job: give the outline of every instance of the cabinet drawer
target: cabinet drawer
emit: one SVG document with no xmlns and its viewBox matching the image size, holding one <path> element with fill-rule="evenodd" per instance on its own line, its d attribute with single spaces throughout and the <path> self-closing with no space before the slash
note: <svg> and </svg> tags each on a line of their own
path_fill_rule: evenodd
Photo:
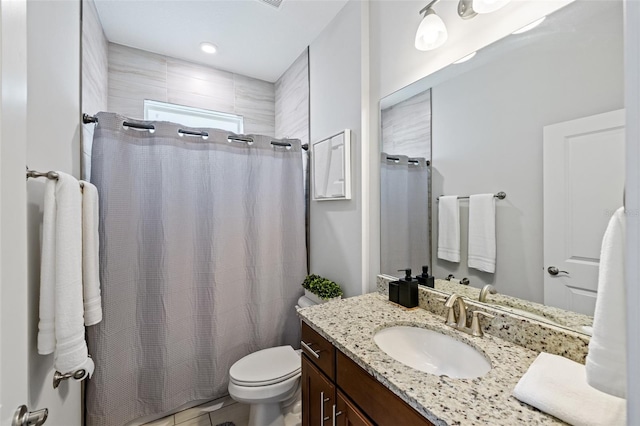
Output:
<svg viewBox="0 0 640 426">
<path fill-rule="evenodd" d="M 365 413 L 377 424 L 381 426 L 410 425 L 424 425 L 430 426 L 434 425 L 421 415 L 396 395 L 384 386 L 340 351 L 336 351 L 336 382 L 339 388 Z"/>
<path fill-rule="evenodd" d="M 302 350 L 317 367 L 333 381 L 335 378 L 335 350 L 333 345 L 304 322 L 302 323 L 301 338 L 301 344 Z"/>
</svg>

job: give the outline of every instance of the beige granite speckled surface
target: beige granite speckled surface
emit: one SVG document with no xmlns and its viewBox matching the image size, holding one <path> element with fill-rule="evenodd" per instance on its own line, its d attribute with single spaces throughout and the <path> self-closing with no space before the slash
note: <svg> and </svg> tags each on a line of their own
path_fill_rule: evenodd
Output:
<svg viewBox="0 0 640 426">
<path fill-rule="evenodd" d="M 540 304 L 501 294 L 499 292 L 495 294 L 488 294 L 485 302 L 493 307 L 508 310 L 512 308 L 520 309 L 526 312 L 530 312 L 536 314 L 555 325 L 563 326 L 573 329 L 578 332 L 584 333 L 583 326 L 593 326 L 593 317 L 570 311 Z M 480 289 L 468 285 L 464 285 L 451 281 L 437 279 L 435 282 L 435 289 L 450 293 L 455 293 L 460 294 L 471 299 L 478 300 Z"/>
<path fill-rule="evenodd" d="M 533 425 L 564 424 L 557 419 L 520 402 L 511 395 L 511 391 L 536 357 L 536 352 L 489 335 L 480 338 L 469 336 L 444 325 L 444 318 L 422 309 L 406 310 L 391 304 L 384 296 L 378 293 L 364 295 L 301 309 L 298 312 L 301 318 L 384 385 L 436 425 Z M 417 371 L 393 359 L 380 350 L 372 339 L 376 331 L 394 325 L 409 325 L 433 329 L 465 342 L 482 352 L 491 362 L 492 368 L 485 376 L 474 379 L 454 379 Z"/>
<path fill-rule="evenodd" d="M 482 320 L 484 332 L 512 343 L 539 352 L 546 352 L 562 356 L 580 363 L 585 363 L 590 338 L 587 334 L 580 333 L 565 327 L 555 326 L 547 322 L 542 322 L 479 302 L 473 297 L 465 297 L 465 301 L 468 306 L 468 311 L 481 310 L 496 316 L 490 321 Z M 445 317 L 444 298 L 450 293 L 439 290 L 435 290 L 419 286 L 419 307 L 441 316 Z M 388 283 L 393 277 L 378 276 L 377 284 L 379 293 L 388 296 Z M 467 318 L 470 322 L 470 311 Z"/>
</svg>

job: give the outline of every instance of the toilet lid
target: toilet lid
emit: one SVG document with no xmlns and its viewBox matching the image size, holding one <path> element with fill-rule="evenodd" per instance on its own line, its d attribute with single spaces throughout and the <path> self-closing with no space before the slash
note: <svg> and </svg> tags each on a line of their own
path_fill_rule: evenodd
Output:
<svg viewBox="0 0 640 426">
<path fill-rule="evenodd" d="M 288 379 L 300 373 L 301 367 L 301 361 L 300 357 L 291 346 L 281 346 L 266 349 L 255 352 L 244 357 L 232 365 L 229 372 L 231 381 L 242 386 L 263 386 L 278 383 Z"/>
</svg>

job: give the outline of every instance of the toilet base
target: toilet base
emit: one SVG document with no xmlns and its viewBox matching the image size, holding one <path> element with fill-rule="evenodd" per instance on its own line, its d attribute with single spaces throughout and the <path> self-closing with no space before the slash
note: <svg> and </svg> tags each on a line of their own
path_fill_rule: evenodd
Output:
<svg viewBox="0 0 640 426">
<path fill-rule="evenodd" d="M 250 412 L 248 426 L 285 426 L 285 423 L 281 408 L 280 403 L 276 402 L 277 403 L 265 403 L 267 404 L 255 403 L 250 405 Z"/>
</svg>

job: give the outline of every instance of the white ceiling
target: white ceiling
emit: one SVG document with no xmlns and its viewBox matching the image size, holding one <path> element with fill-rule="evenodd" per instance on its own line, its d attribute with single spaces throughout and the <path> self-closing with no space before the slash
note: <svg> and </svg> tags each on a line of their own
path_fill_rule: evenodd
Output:
<svg viewBox="0 0 640 426">
<path fill-rule="evenodd" d="M 112 42 L 168 56 L 184 59 L 271 82 L 275 82 L 303 51 L 315 39 L 342 8 L 348 0 L 284 0 L 278 9 L 256 0 L 94 0 L 107 39 Z M 202 41 L 209 41 L 218 46 L 218 53 L 211 55 L 203 53 L 199 46 Z"/>
</svg>

